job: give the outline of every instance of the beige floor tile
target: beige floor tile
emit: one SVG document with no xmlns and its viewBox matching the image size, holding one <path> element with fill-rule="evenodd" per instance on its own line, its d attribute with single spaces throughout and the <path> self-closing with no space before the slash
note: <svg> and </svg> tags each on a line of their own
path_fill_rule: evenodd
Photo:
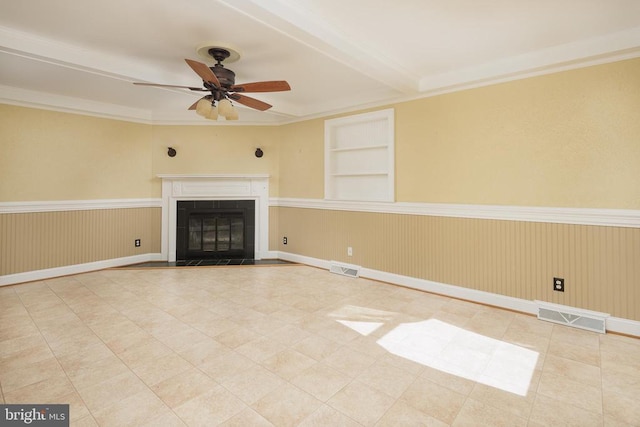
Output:
<svg viewBox="0 0 640 427">
<path fill-rule="evenodd" d="M 396 399 L 367 385 L 355 380 L 343 388 L 326 402 L 330 406 L 363 425 L 374 425 L 394 403 Z"/>
<path fill-rule="evenodd" d="M 553 426 L 582 427 L 599 427 L 603 425 L 603 416 L 599 413 L 595 411 L 590 411 L 571 405 L 559 400 L 541 395 L 537 395 L 532 410 L 529 421 L 530 425 Z"/>
<path fill-rule="evenodd" d="M 84 402 L 78 393 L 75 391 L 68 395 L 63 396 L 59 399 L 61 403 L 70 404 L 70 418 L 72 425 L 74 421 L 79 420 L 86 417 L 90 413 Z"/>
<path fill-rule="evenodd" d="M 230 348 L 219 342 L 215 339 L 208 337 L 204 340 L 196 343 L 190 346 L 187 346 L 179 351 L 178 354 L 193 365 L 196 366 L 207 363 L 212 360 L 229 353 L 230 352 Z"/>
<path fill-rule="evenodd" d="M 97 423 L 94 418 L 90 415 L 85 416 L 80 419 L 71 422 L 70 425 L 72 427 L 99 427 Z"/>
<path fill-rule="evenodd" d="M 640 424 L 640 406 L 638 403 L 638 396 L 636 395 L 619 394 L 617 393 L 605 392 L 603 400 L 604 400 L 604 413 L 609 419 L 636 426 Z"/>
<path fill-rule="evenodd" d="M 216 336 L 215 340 L 221 343 L 230 348 L 234 349 L 249 342 L 259 338 L 261 335 L 248 328 L 244 327 L 238 327 L 224 332 Z"/>
<path fill-rule="evenodd" d="M 166 379 L 179 374 L 193 367 L 193 365 L 172 351 L 169 354 L 156 358 L 151 362 L 136 366 L 132 368 L 136 375 L 141 379 L 149 386 L 154 385 Z"/>
<path fill-rule="evenodd" d="M 147 389 L 144 383 L 132 372 L 128 372 L 115 376 L 108 380 L 83 388 L 79 388 L 78 392 L 89 410 L 93 413 L 110 406 L 124 399 Z"/>
<path fill-rule="evenodd" d="M 320 336 L 313 334 L 295 344 L 292 348 L 318 361 L 322 360 L 330 355 L 342 346 L 336 342 Z"/>
<path fill-rule="evenodd" d="M 323 427 L 327 426 L 338 427 L 357 427 L 362 425 L 333 408 L 327 405 L 323 405 L 304 419 L 299 425 L 301 427 Z"/>
<path fill-rule="evenodd" d="M 53 378 L 59 378 L 66 377 L 56 358 L 51 357 L 13 369 L 0 371 L 0 383 L 5 394 L 23 387 L 45 380 Z"/>
<path fill-rule="evenodd" d="M 286 349 L 262 361 L 263 366 L 283 379 L 289 380 L 297 374 L 318 363 L 317 361 L 293 349 Z"/>
<path fill-rule="evenodd" d="M 268 394 L 251 406 L 254 410 L 273 424 L 277 426 L 296 426 L 305 418 L 316 410 L 322 403 L 307 393 L 290 384 L 286 384 L 273 392 Z"/>
<path fill-rule="evenodd" d="M 504 334 L 501 339 L 503 341 L 509 343 L 543 354 L 547 352 L 550 344 L 550 335 L 546 336 L 520 330 L 517 328 L 509 328 Z"/>
<path fill-rule="evenodd" d="M 220 383 L 239 372 L 247 370 L 259 365 L 257 363 L 246 357 L 233 351 L 229 351 L 220 356 L 213 358 L 198 366 L 199 369 L 216 381 Z"/>
<path fill-rule="evenodd" d="M 129 426 L 133 427 L 137 427 L 148 422 L 164 411 L 168 411 L 168 409 L 160 399 L 152 392 L 148 389 L 143 389 L 142 391 L 127 397 L 111 405 L 96 411 L 92 411 L 92 414 L 101 427 L 125 427 Z"/>
<path fill-rule="evenodd" d="M 284 345 L 279 343 L 264 336 L 259 336 L 259 337 L 244 344 L 236 348 L 235 351 L 257 362 L 261 362 L 266 359 L 287 348 Z"/>
<path fill-rule="evenodd" d="M 244 369 L 224 379 L 221 383 L 224 387 L 238 397 L 249 406 L 269 393 L 283 386 L 285 382 L 282 378 L 278 376 L 261 366 L 257 365 L 253 365 L 247 369 Z"/>
<path fill-rule="evenodd" d="M 6 358 L 16 353 L 32 348 L 43 347 L 48 348 L 48 345 L 40 333 L 37 330 L 34 334 L 2 340 L 0 340 L 0 359 Z"/>
<path fill-rule="evenodd" d="M 420 376 L 429 380 L 435 383 L 443 386 L 463 395 L 468 395 L 472 390 L 476 382 L 466 378 L 459 376 L 437 369 L 429 367 L 425 367 Z"/>
<path fill-rule="evenodd" d="M 490 406 L 525 419 L 529 418 L 535 400 L 541 372 L 536 370 L 533 375 L 526 395 L 524 396 L 487 385 L 479 383 L 475 384 L 473 389 L 469 395 L 470 398 Z"/>
<path fill-rule="evenodd" d="M 600 338 L 598 333 L 588 331 L 556 324 L 553 327 L 553 331 L 551 337 L 551 342 L 561 342 L 585 348 L 599 350 L 600 344 Z"/>
<path fill-rule="evenodd" d="M 296 326 L 285 323 L 283 326 L 270 332 L 266 334 L 269 338 L 274 340 L 286 346 L 293 346 L 306 338 L 310 336 L 310 332 L 304 330 Z"/>
<path fill-rule="evenodd" d="M 118 354 L 121 360 L 130 367 L 133 368 L 144 365 L 151 365 L 159 358 L 174 353 L 171 349 L 156 339 L 154 337 L 139 344 L 132 345 L 124 351 Z"/>
<path fill-rule="evenodd" d="M 271 427 L 274 425 L 259 414 L 250 408 L 246 408 L 241 412 L 234 416 L 228 420 L 220 424 L 220 426 L 229 427 Z"/>
<path fill-rule="evenodd" d="M 337 370 L 349 376 L 354 377 L 358 376 L 366 369 L 375 363 L 376 359 L 368 356 L 360 352 L 351 349 L 347 347 L 341 347 L 323 359 L 323 362 Z"/>
<path fill-rule="evenodd" d="M 185 402 L 202 394 L 219 385 L 203 372 L 196 368 L 191 368 L 174 376 L 166 379 L 150 387 L 170 408 L 174 408 Z"/>
<path fill-rule="evenodd" d="M 199 427 L 197 426 L 207 427 L 225 422 L 246 409 L 247 407 L 243 402 L 221 386 L 217 386 L 207 392 L 187 401 L 173 409 L 174 411 L 188 426 Z"/>
<path fill-rule="evenodd" d="M 575 381 L 564 376 L 543 372 L 538 387 L 537 394 L 550 398 L 599 414 L 603 413 L 603 399 L 601 387 L 590 386 L 582 382 Z"/>
<path fill-rule="evenodd" d="M 448 424 L 452 423 L 466 400 L 465 396 L 446 387 L 442 386 L 424 378 L 419 378 L 402 394 L 401 399 L 405 401 L 411 406 L 435 418 Z"/>
<path fill-rule="evenodd" d="M 533 317 L 359 278 L 354 280 L 303 266 L 266 268 L 148 269 L 114 269 L 0 288 L 0 402 L 51 399 L 71 404 L 71 425 L 134 425 L 139 426 L 232 425 L 379 425 L 521 425 L 525 419 L 530 427 L 560 425 L 623 427 L 638 426 L 637 396 L 640 392 L 640 339 L 610 334 L 598 334 L 538 320 Z M 454 360 L 469 351 L 480 351 L 482 342 L 507 343 L 539 353 L 525 397 L 488 385 L 494 377 L 459 377 L 389 352 L 377 342 L 401 324 L 426 321 L 431 317 L 472 332 L 448 358 Z M 379 328 L 365 332 L 338 320 L 357 321 L 381 321 Z M 491 366 L 491 375 L 503 371 L 495 361 Z"/>
<path fill-rule="evenodd" d="M 163 409 L 160 413 L 155 415 L 146 422 L 143 421 L 141 424 L 136 425 L 136 427 L 186 427 L 186 424 L 172 411 L 168 409 Z"/>
<path fill-rule="evenodd" d="M 506 332 L 515 317 L 515 313 L 497 309 L 490 309 L 486 308 L 478 312 L 472 317 L 466 328 L 469 331 L 477 333 L 492 338 L 501 339 Z"/>
<path fill-rule="evenodd" d="M 560 357 L 550 354 L 545 359 L 543 370 L 543 372 L 560 376 L 595 387 L 600 387 L 602 384 L 601 373 L 601 369 L 596 366 Z"/>
<path fill-rule="evenodd" d="M 140 344 L 153 339 L 153 337 L 147 332 L 136 326 L 136 329 L 123 331 L 121 335 L 116 336 L 104 342 L 114 353 L 119 354 L 126 352 L 130 347 L 140 345 Z"/>
<path fill-rule="evenodd" d="M 310 394 L 319 400 L 325 402 L 329 399 L 345 386 L 352 381 L 351 377 L 338 371 L 324 363 L 320 362 L 295 376 L 291 379 L 291 383 Z"/>
<path fill-rule="evenodd" d="M 393 365 L 385 359 L 377 361 L 372 365 L 364 370 L 356 379 L 361 382 L 375 389 L 395 398 L 399 398 L 409 386 L 415 381 L 416 376 L 400 368 Z"/>
<path fill-rule="evenodd" d="M 585 347 L 556 339 L 550 342 L 548 350 L 548 354 L 573 360 L 595 366 L 599 366 L 601 362 L 599 348 Z"/>
<path fill-rule="evenodd" d="M 166 335 L 156 335 L 156 338 L 174 351 L 178 352 L 185 348 L 206 340 L 210 338 L 207 335 L 189 326 L 183 326 L 178 330 L 170 330 Z"/>
<path fill-rule="evenodd" d="M 67 403 L 60 399 L 75 392 L 74 388 L 69 380 L 66 376 L 55 376 L 5 393 L 5 398 L 8 403 L 32 403 L 36 402 L 59 403 Z"/>
<path fill-rule="evenodd" d="M 633 366 L 622 364 L 615 364 L 603 363 L 602 372 L 602 386 L 604 391 L 622 394 L 636 395 L 640 396 L 640 365 Z"/>
<path fill-rule="evenodd" d="M 54 356 L 49 347 L 45 344 L 39 344 L 35 346 L 14 352 L 6 356 L 0 356 L 0 371 L 18 369 L 24 366 L 54 357 Z"/>
<path fill-rule="evenodd" d="M 506 413 L 498 409 L 473 399 L 467 399 L 453 423 L 452 426 L 457 427 L 467 426 L 472 427 L 480 426 L 493 427 L 514 427 L 518 426 L 527 427 L 527 419 L 519 417 L 510 413 Z"/>
<path fill-rule="evenodd" d="M 103 343 L 97 343 L 73 352 L 69 351 L 62 355 L 58 355 L 57 357 L 62 367 L 67 371 L 80 367 L 89 366 L 101 360 L 108 358 L 112 359 L 116 358 L 115 354 Z"/>
<path fill-rule="evenodd" d="M 66 362 L 61 359 L 61 363 L 67 375 L 77 389 L 87 388 L 122 374 L 131 373 L 130 369 L 115 355 L 112 355 L 98 360 L 94 360 L 79 362 Z"/>
<path fill-rule="evenodd" d="M 383 416 L 376 425 L 376 427 L 397 427 L 404 426 L 427 427 L 447 427 L 450 425 L 443 422 L 415 408 L 405 401 L 399 398 L 393 405 Z"/>
</svg>

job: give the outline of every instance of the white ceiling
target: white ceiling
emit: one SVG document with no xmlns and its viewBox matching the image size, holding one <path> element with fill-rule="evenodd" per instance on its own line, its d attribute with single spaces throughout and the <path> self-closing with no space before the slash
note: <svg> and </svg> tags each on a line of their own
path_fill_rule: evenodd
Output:
<svg viewBox="0 0 640 427">
<path fill-rule="evenodd" d="M 187 90 L 134 86 L 131 82 L 139 82 L 199 86 L 202 80 L 184 63 L 184 57 L 205 62 L 195 51 L 202 44 L 224 44 L 240 51 L 241 59 L 226 66 L 236 72 L 236 83 L 270 80 L 287 80 L 293 89 L 289 92 L 249 94 L 274 106 L 264 113 L 241 107 L 239 124 L 282 123 L 566 69 L 640 56 L 640 0 L 255 0 L 107 0 L 24 0 L 0 2 L 0 102 L 68 111 L 158 124 L 226 124 L 206 120 L 186 109 L 202 95 Z"/>
</svg>

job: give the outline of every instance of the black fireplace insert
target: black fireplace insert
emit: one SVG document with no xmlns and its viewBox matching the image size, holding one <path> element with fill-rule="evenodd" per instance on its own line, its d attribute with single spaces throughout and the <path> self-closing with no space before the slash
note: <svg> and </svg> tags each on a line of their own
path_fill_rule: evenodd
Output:
<svg viewBox="0 0 640 427">
<path fill-rule="evenodd" d="M 200 259 L 254 259 L 255 243 L 255 200 L 197 200 L 195 201 L 178 201 L 177 208 L 176 260 L 180 261 Z"/>
</svg>

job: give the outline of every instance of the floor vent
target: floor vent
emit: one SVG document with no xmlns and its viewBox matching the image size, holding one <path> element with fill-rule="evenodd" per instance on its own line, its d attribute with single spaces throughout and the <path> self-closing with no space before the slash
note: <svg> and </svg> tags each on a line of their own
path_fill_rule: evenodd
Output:
<svg viewBox="0 0 640 427">
<path fill-rule="evenodd" d="M 596 312 L 565 306 L 539 301 L 535 301 L 538 305 L 538 319 L 552 322 L 564 325 L 601 333 L 606 333 L 606 319 L 610 315 L 605 313 Z"/>
<path fill-rule="evenodd" d="M 360 266 L 351 265 L 338 262 L 334 261 L 331 261 L 329 270 L 331 273 L 340 274 L 346 276 L 355 278 L 359 277 Z"/>
</svg>

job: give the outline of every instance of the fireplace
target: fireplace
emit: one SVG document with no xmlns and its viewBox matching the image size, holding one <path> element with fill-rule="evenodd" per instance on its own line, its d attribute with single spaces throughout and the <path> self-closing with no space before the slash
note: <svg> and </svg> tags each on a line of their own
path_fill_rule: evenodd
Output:
<svg viewBox="0 0 640 427">
<path fill-rule="evenodd" d="M 203 259 L 254 259 L 255 209 L 255 202 L 251 200 L 189 200 L 191 201 L 177 201 L 176 257 L 177 261 Z"/>
<path fill-rule="evenodd" d="M 171 262 L 177 261 L 178 249 L 178 203 L 183 201 L 200 202 L 241 202 L 246 201 L 253 202 L 253 210 L 243 207 L 245 215 L 253 215 L 254 228 L 245 224 L 244 232 L 245 250 L 246 258 L 259 260 L 265 258 L 273 258 L 277 256 L 269 250 L 269 175 L 242 175 L 228 174 L 226 175 L 158 175 L 162 180 L 162 237 L 161 242 L 162 250 L 161 259 Z M 206 233 L 198 237 L 194 235 L 194 249 L 199 238 L 201 251 L 213 256 L 210 244 L 203 245 L 202 240 L 209 242 L 213 236 L 211 227 L 215 227 L 216 235 L 221 228 L 223 234 L 227 233 L 225 219 L 220 220 L 220 227 L 217 221 L 213 226 L 211 220 L 200 220 L 200 233 Z M 233 216 L 223 215 L 229 222 L 230 228 Z M 194 233 L 197 227 L 198 220 L 194 219 Z M 217 249 L 224 249 L 225 236 L 221 247 Z M 236 241 L 240 238 L 236 236 Z"/>
</svg>

